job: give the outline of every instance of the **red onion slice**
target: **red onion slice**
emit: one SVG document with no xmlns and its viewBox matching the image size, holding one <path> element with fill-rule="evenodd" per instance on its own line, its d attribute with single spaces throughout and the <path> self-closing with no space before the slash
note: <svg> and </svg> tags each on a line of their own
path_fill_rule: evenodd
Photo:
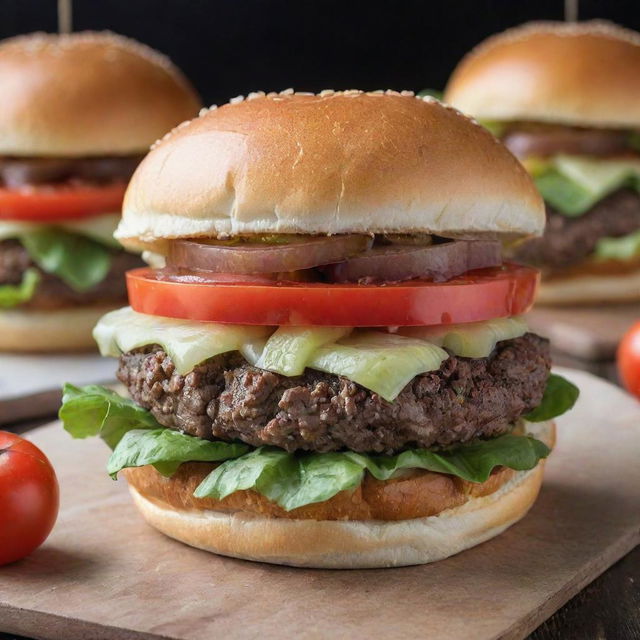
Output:
<svg viewBox="0 0 640 640">
<path fill-rule="evenodd" d="M 291 272 L 342 261 L 349 257 L 367 250 L 372 246 L 373 238 L 365 235 L 341 235 L 302 239 L 291 243 L 270 245 L 254 243 L 229 246 L 199 243 L 195 241 L 177 240 L 171 242 L 167 259 L 167 266 L 208 271 L 216 273 L 253 274 Z"/>
<path fill-rule="evenodd" d="M 500 242 L 491 241 L 452 241 L 445 243 L 422 247 L 416 246 L 402 246 L 394 245 L 375 248 L 363 254 L 341 263 L 327 266 L 323 268 L 324 273 L 334 282 L 397 282 L 420 277 L 429 278 L 436 282 L 446 281 L 453 277 L 474 269 L 498 266 L 502 263 Z"/>
</svg>

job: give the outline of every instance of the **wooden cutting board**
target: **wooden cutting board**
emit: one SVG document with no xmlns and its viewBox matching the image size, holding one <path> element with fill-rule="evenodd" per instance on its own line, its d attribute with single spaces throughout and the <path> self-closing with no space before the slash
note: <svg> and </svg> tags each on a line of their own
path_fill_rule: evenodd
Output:
<svg viewBox="0 0 640 640">
<path fill-rule="evenodd" d="M 56 423 L 33 432 L 33 440 L 48 453 L 59 473 L 62 493 L 61 513 L 55 531 L 45 545 L 24 561 L 0 568 L 0 630 L 48 639 L 152 639 L 209 640 L 213 638 L 396 638 L 427 637 L 431 640 L 482 640 L 524 637 L 572 596 L 640 541 L 640 405 L 620 390 L 586 373 L 570 372 L 570 376 L 583 390 L 575 411 L 559 420 L 559 443 L 548 464 L 546 481 L 539 500 L 526 518 L 498 538 L 437 564 L 399 569 L 355 571 L 302 570 L 217 557 L 170 540 L 146 526 L 131 505 L 124 482 L 113 482 L 103 472 L 108 450 L 97 440 L 72 441 Z"/>
<path fill-rule="evenodd" d="M 62 385 L 66 382 L 77 384 L 106 383 L 114 380 L 116 365 L 114 360 L 100 357 L 96 352 L 78 354 L 30 355 L 0 354 L 0 425 L 22 420 L 49 416 L 55 414 L 60 403 Z"/>
<path fill-rule="evenodd" d="M 591 361 L 610 360 L 614 358 L 618 343 L 628 328 L 640 319 L 640 304 L 561 307 L 535 307 L 527 316 L 529 325 L 535 332 L 550 338 L 554 349 L 573 357 Z"/>
</svg>

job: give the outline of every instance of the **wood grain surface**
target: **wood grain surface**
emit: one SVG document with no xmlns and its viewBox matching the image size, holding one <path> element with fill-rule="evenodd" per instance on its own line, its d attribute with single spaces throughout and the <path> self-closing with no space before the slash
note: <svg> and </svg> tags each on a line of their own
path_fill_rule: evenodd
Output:
<svg viewBox="0 0 640 640">
<path fill-rule="evenodd" d="M 640 319 L 640 304 L 563 307 L 535 307 L 526 317 L 532 330 L 550 339 L 554 349 L 571 356 L 589 361 L 605 361 L 614 359 L 618 343 L 628 328 Z"/>
<path fill-rule="evenodd" d="M 579 593 L 528 636 L 528 640 L 566 640 L 570 638 L 578 638 L 582 640 L 634 640 L 640 638 L 640 559 L 640 546 L 636 548 L 610 568 Z M 33 640 L 25 637 L 0 632 L 0 640 Z"/>
<path fill-rule="evenodd" d="M 214 637 L 370 637 L 384 632 L 385 637 L 426 637 L 443 640 L 523 637 L 590 581 L 640 541 L 640 411 L 638 404 L 613 386 L 581 373 L 571 375 L 582 388 L 582 400 L 573 412 L 559 420 L 559 445 L 549 461 L 546 482 L 539 500 L 528 517 L 495 540 L 440 563 L 403 569 L 359 571 L 319 571 L 290 569 L 221 558 L 180 545 L 149 529 L 133 510 L 123 483 L 112 483 L 103 472 L 107 451 L 98 441 L 71 441 L 55 424 L 33 432 L 33 439 L 49 454 L 61 476 L 62 509 L 58 525 L 49 541 L 29 558 L 0 570 L 0 630 L 43 638 L 185 638 L 197 640 Z"/>
</svg>

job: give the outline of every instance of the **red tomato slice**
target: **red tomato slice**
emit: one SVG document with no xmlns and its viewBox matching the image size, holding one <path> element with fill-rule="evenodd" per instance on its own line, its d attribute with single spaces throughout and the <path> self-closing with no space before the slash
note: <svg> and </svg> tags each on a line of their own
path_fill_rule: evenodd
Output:
<svg viewBox="0 0 640 640">
<path fill-rule="evenodd" d="M 120 211 L 126 187 L 126 183 L 114 183 L 102 186 L 51 186 L 12 190 L 0 188 L 0 219 L 40 222 L 52 222 L 83 218 L 103 213 L 112 213 Z"/>
<path fill-rule="evenodd" d="M 42 451 L 33 444 L 12 433 L 0 431 L 0 565 L 23 558 L 43 543 L 52 529 L 57 517 L 59 501 L 58 483 L 52 466 Z"/>
<path fill-rule="evenodd" d="M 157 278 L 152 268 L 137 269 L 126 273 L 130 303 L 134 310 L 146 314 L 203 321 L 253 325 L 397 326 L 430 325 L 470 322 L 525 313 L 532 304 L 539 277 L 537 270 L 529 267 L 507 264 L 502 267 L 478 270 L 444 283 L 438 283 L 416 280 L 398 284 L 384 285 L 332 284 L 319 283 L 237 284 L 200 281 L 179 282 Z"/>
<path fill-rule="evenodd" d="M 640 398 L 640 321 L 629 329 L 620 343 L 617 352 L 617 361 L 620 377 L 626 389 L 633 394 Z"/>
</svg>

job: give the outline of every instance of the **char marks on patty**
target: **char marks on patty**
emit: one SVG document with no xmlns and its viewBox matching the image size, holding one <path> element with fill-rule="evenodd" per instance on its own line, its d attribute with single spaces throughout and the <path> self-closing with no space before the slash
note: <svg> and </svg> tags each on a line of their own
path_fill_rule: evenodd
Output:
<svg viewBox="0 0 640 640">
<path fill-rule="evenodd" d="M 122 354 L 117 376 L 139 405 L 150 410 L 160 424 L 201 438 L 232 440 L 238 439 L 255 446 L 272 445 L 288 450 L 334 451 L 346 449 L 363 452 L 391 453 L 414 447 L 444 446 L 481 437 L 493 437 L 509 431 L 515 421 L 540 403 L 550 369 L 549 345 L 547 340 L 529 332 L 522 337 L 501 342 L 488 358 L 470 359 L 451 355 L 438 370 L 416 376 L 392 403 L 345 378 L 307 369 L 302 376 L 287 377 L 251 366 L 237 353 L 224 354 L 210 359 L 185 376 L 178 375 L 169 356 L 157 345 Z"/>
</svg>

